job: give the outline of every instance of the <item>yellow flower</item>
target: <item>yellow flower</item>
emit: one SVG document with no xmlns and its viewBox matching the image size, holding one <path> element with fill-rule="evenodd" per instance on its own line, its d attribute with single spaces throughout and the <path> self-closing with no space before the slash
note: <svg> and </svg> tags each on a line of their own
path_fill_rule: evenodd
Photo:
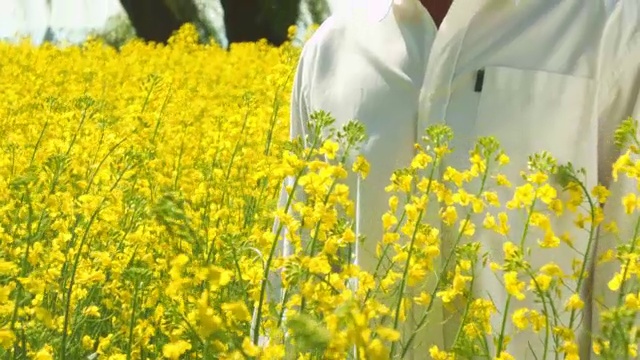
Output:
<svg viewBox="0 0 640 360">
<path fill-rule="evenodd" d="M 519 248 L 513 243 L 509 241 L 508 241 L 503 244 L 503 251 L 505 258 L 505 260 L 510 260 L 514 259 L 518 256 L 519 256 L 520 252 Z"/>
<path fill-rule="evenodd" d="M 495 217 L 489 213 L 486 213 L 483 222 L 483 227 L 487 229 L 495 229 L 497 224 L 496 223 Z"/>
<path fill-rule="evenodd" d="M 416 304 L 424 306 L 429 304 L 431 300 L 431 295 L 426 292 L 422 291 L 419 296 L 415 297 L 414 298 L 415 303 L 416 301 Z"/>
<path fill-rule="evenodd" d="M 470 158 L 469 160 L 472 165 L 470 171 L 473 175 L 473 176 L 477 176 L 481 173 L 483 173 L 486 169 L 486 160 L 478 153 L 474 153 Z"/>
<path fill-rule="evenodd" d="M 490 191 L 485 191 L 483 194 L 484 199 L 492 206 L 498 207 L 501 206 L 498 195 L 496 192 Z"/>
<path fill-rule="evenodd" d="M 530 219 L 529 221 L 530 225 L 538 227 L 543 230 L 547 231 L 551 231 L 551 225 L 550 220 L 548 216 L 540 212 L 535 211 L 530 214 Z"/>
<path fill-rule="evenodd" d="M 578 294 L 572 294 L 565 304 L 565 308 L 569 310 L 579 310 L 583 308 L 584 307 L 584 303 Z"/>
<path fill-rule="evenodd" d="M 474 197 L 471 201 L 472 205 L 472 209 L 474 213 L 478 214 L 482 212 L 484 210 L 485 206 L 484 202 L 483 201 L 479 199 Z"/>
<path fill-rule="evenodd" d="M 498 156 L 498 162 L 501 166 L 509 164 L 510 160 L 508 156 L 506 154 L 502 153 Z"/>
<path fill-rule="evenodd" d="M 504 279 L 505 287 L 508 293 L 514 297 L 519 300 L 524 300 L 525 296 L 522 292 L 525 286 L 524 282 L 518 280 L 518 273 L 515 271 L 510 271 L 505 273 L 503 277 Z"/>
<path fill-rule="evenodd" d="M 614 221 L 612 221 L 605 224 L 604 223 L 603 229 L 607 232 L 613 234 L 617 234 L 619 233 L 619 229 L 617 223 Z"/>
<path fill-rule="evenodd" d="M 540 185 L 547 181 L 549 177 L 545 174 L 541 172 L 537 172 L 528 176 L 527 181 L 528 181 L 535 184 Z"/>
<path fill-rule="evenodd" d="M 242 349 L 245 355 L 249 356 L 250 357 L 255 357 L 259 355 L 260 353 L 260 347 L 257 346 L 253 344 L 251 340 L 247 337 L 246 336 L 243 340 L 242 345 Z"/>
<path fill-rule="evenodd" d="M 384 245 L 391 244 L 397 242 L 400 238 L 400 234 L 396 233 L 392 233 L 386 232 L 388 233 L 384 233 L 382 241 Z"/>
<path fill-rule="evenodd" d="M 16 338 L 14 334 L 11 330 L 7 329 L 0 329 L 0 348 L 2 348 L 6 350 L 9 350 L 12 346 Z"/>
<path fill-rule="evenodd" d="M 472 322 L 464 325 L 463 328 L 464 333 L 468 338 L 473 339 L 478 338 L 483 335 L 482 330 L 476 323 Z"/>
<path fill-rule="evenodd" d="M 239 301 L 235 302 L 229 303 L 224 303 L 221 307 L 223 311 L 227 312 L 230 317 L 237 321 L 247 321 L 251 320 L 251 315 L 243 301 Z"/>
<path fill-rule="evenodd" d="M 424 169 L 427 165 L 433 161 L 432 157 L 420 151 L 413 159 L 411 163 L 411 168 L 416 169 Z"/>
<path fill-rule="evenodd" d="M 531 325 L 534 332 L 538 332 L 543 328 L 546 326 L 546 317 L 542 314 L 535 310 L 531 310 L 529 313 L 529 320 Z"/>
<path fill-rule="evenodd" d="M 17 274 L 18 269 L 17 265 L 12 262 L 7 261 L 3 260 L 0 260 L 0 275 L 5 275 L 12 276 Z"/>
<path fill-rule="evenodd" d="M 570 360 L 579 360 L 579 349 L 576 343 L 572 341 L 566 341 L 560 347 L 561 351 L 565 354 L 565 359 Z"/>
<path fill-rule="evenodd" d="M 558 335 L 562 340 L 568 341 L 569 342 L 564 345 L 568 345 L 572 349 L 574 344 L 570 343 L 575 337 L 573 330 L 567 327 L 563 326 L 554 326 L 553 329 L 554 334 Z"/>
<path fill-rule="evenodd" d="M 342 235 L 342 239 L 345 243 L 349 244 L 354 243 L 356 239 L 356 235 L 354 232 L 351 228 L 347 228 Z"/>
<path fill-rule="evenodd" d="M 453 206 L 448 206 L 443 210 L 441 212 L 441 216 L 445 224 L 450 226 L 454 224 L 458 217 L 457 214 L 456 208 Z"/>
<path fill-rule="evenodd" d="M 397 218 L 391 213 L 387 212 L 383 214 L 382 219 L 383 229 L 389 231 L 393 225 L 394 226 L 398 222 Z"/>
<path fill-rule="evenodd" d="M 625 307 L 630 310 L 632 311 L 636 311 L 640 310 L 640 299 L 637 294 L 630 293 L 632 294 L 627 294 L 625 297 Z"/>
<path fill-rule="evenodd" d="M 328 259 L 325 255 L 321 255 L 310 259 L 309 262 L 309 269 L 312 273 L 321 274 L 328 274 L 331 270 L 331 266 Z"/>
<path fill-rule="evenodd" d="M 511 355 L 508 353 L 504 351 L 502 351 L 498 356 L 493 359 L 498 360 L 515 360 L 515 358 Z"/>
<path fill-rule="evenodd" d="M 382 339 L 386 341 L 392 341 L 390 342 L 398 341 L 400 338 L 400 333 L 396 330 L 386 327 L 381 326 L 376 329 L 376 331 L 377 335 Z"/>
<path fill-rule="evenodd" d="M 390 210 L 392 213 L 397 211 L 397 206 L 398 208 L 399 201 L 398 197 L 394 195 L 390 197 L 388 203 Z"/>
<path fill-rule="evenodd" d="M 362 179 L 366 179 L 370 171 L 370 165 L 363 155 L 358 155 L 352 167 L 352 171 L 358 173 L 359 173 L 362 178 Z"/>
<path fill-rule="evenodd" d="M 623 279 L 623 278 L 622 274 L 618 273 L 616 273 L 612 279 L 608 282 L 608 288 L 612 291 L 618 291 L 622 283 Z"/>
<path fill-rule="evenodd" d="M 498 215 L 499 225 L 497 232 L 502 235 L 506 235 L 505 236 L 509 234 L 510 228 L 508 217 L 506 213 L 501 211 Z"/>
<path fill-rule="evenodd" d="M 497 185 L 509 188 L 512 186 L 510 182 L 505 175 L 501 174 L 500 174 L 495 177 Z"/>
<path fill-rule="evenodd" d="M 177 360 L 181 358 L 181 356 L 191 349 L 192 347 L 190 343 L 186 341 L 182 340 L 178 340 L 173 342 L 165 344 L 162 349 L 163 357 L 168 359 Z"/>
<path fill-rule="evenodd" d="M 555 188 L 548 184 L 543 184 L 537 191 L 537 197 L 544 203 L 548 205 L 552 203 L 556 199 L 557 195 L 557 192 Z"/>
<path fill-rule="evenodd" d="M 35 360 L 50 360 L 54 359 L 52 350 L 49 346 L 45 346 L 45 347 L 41 349 L 37 352 L 33 358 Z"/>
<path fill-rule="evenodd" d="M 540 247 L 545 248 L 555 248 L 559 246 L 560 244 L 560 238 L 555 235 L 552 231 L 546 231 L 544 237 L 542 241 L 538 241 Z"/>
<path fill-rule="evenodd" d="M 453 353 L 449 353 L 445 351 L 441 350 L 437 346 L 433 345 L 429 350 L 430 357 L 434 360 L 453 360 L 455 359 L 455 355 Z"/>
<path fill-rule="evenodd" d="M 540 268 L 540 272 L 547 275 L 552 276 L 559 277 L 563 275 L 563 272 L 559 265 L 558 265 L 553 262 L 551 262 L 544 265 Z"/>
<path fill-rule="evenodd" d="M 552 277 L 546 274 L 538 274 L 531 281 L 529 288 L 537 290 L 539 288 L 540 291 L 544 292 L 548 290 L 550 286 L 552 279 Z"/>
<path fill-rule="evenodd" d="M 455 169 L 451 167 L 447 167 L 443 175 L 443 180 L 453 182 L 457 187 L 461 187 L 464 181 L 464 176 L 462 173 Z"/>
<path fill-rule="evenodd" d="M 592 190 L 592 194 L 600 204 L 604 204 L 607 200 L 611 193 L 607 188 L 601 185 L 596 185 Z"/>
<path fill-rule="evenodd" d="M 405 211 L 408 220 L 413 222 L 417 221 L 419 215 L 419 211 L 415 204 L 408 204 L 406 205 L 405 206 Z"/>
<path fill-rule="evenodd" d="M 213 265 L 208 268 L 208 279 L 212 288 L 216 289 L 219 287 L 226 286 L 230 282 L 233 275 L 231 271 Z"/>
<path fill-rule="evenodd" d="M 81 341 L 83 349 L 88 351 L 89 350 L 93 350 L 95 340 L 93 339 L 88 335 L 84 335 Z"/>
<path fill-rule="evenodd" d="M 522 308 L 515 310 L 512 316 L 512 321 L 515 326 L 520 330 L 523 330 L 527 328 L 528 324 L 528 320 L 527 316 L 529 311 L 529 309 L 525 308 Z"/>
<path fill-rule="evenodd" d="M 630 150 L 627 150 L 626 153 L 621 155 L 614 163 L 612 167 L 612 174 L 614 181 L 618 181 L 618 173 L 631 163 L 630 154 Z"/>
<path fill-rule="evenodd" d="M 92 305 L 83 309 L 83 315 L 89 317 L 95 317 L 97 318 L 101 316 L 99 307 L 94 305 Z"/>
<path fill-rule="evenodd" d="M 639 201 L 635 193 L 629 193 L 622 198 L 622 203 L 627 214 L 632 214 L 638 206 Z"/>
<path fill-rule="evenodd" d="M 475 224 L 469 220 L 465 220 L 460 223 L 459 230 L 462 234 L 468 237 L 472 237 L 475 233 Z"/>
<path fill-rule="evenodd" d="M 575 212 L 579 206 L 583 204 L 584 200 L 584 195 L 582 189 L 578 184 L 574 183 L 570 183 L 567 187 L 567 191 L 569 195 L 569 199 L 566 203 L 566 206 L 569 211 Z"/>
<path fill-rule="evenodd" d="M 526 207 L 530 206 L 533 202 L 535 198 L 536 191 L 530 183 L 527 183 L 523 185 L 516 188 L 513 198 L 505 205 L 510 209 L 514 209 L 519 208 Z"/>
<path fill-rule="evenodd" d="M 326 155 L 328 159 L 334 159 L 339 149 L 339 144 L 331 140 L 326 140 L 322 145 L 321 149 L 320 150 L 320 154 L 322 154 Z"/>
<path fill-rule="evenodd" d="M 472 195 L 468 193 L 463 189 L 458 189 L 458 190 L 454 195 L 453 193 L 452 199 L 454 202 L 463 206 L 468 206 L 471 201 L 473 200 L 473 195 Z"/>
</svg>

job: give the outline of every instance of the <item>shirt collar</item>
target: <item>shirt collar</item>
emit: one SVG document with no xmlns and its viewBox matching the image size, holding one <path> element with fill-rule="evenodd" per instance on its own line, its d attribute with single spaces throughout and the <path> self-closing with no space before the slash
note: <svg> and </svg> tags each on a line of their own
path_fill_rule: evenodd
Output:
<svg viewBox="0 0 640 360">
<path fill-rule="evenodd" d="M 386 18 L 391 11 L 392 5 L 396 3 L 400 4 L 406 2 L 416 2 L 420 0 L 352 0 L 352 9 L 358 9 L 359 12 L 364 12 L 366 18 L 370 21 L 378 22 Z M 501 0 L 504 1 L 511 1 L 517 6 L 521 0 Z M 618 0 L 606 0 L 609 1 L 615 2 Z"/>
</svg>

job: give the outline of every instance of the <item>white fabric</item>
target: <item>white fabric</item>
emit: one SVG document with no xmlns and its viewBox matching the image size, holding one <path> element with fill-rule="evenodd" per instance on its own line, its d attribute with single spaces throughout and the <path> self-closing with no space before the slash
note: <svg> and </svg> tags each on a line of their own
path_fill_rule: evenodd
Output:
<svg viewBox="0 0 640 360">
<path fill-rule="evenodd" d="M 40 42 L 44 37 L 46 32 L 48 20 L 48 13 L 46 0 L 6 0 L 2 2 L 0 14 L 0 40 L 14 39 L 16 37 L 29 36 L 33 38 L 35 42 Z"/>
<path fill-rule="evenodd" d="M 305 47 L 299 65 L 293 90 L 291 128 L 292 137 L 305 134 L 307 115 L 316 110 L 326 110 L 337 118 L 337 127 L 353 118 L 363 121 L 369 138 L 361 152 L 371 161 L 371 172 L 365 181 L 350 180 L 358 214 L 356 229 L 368 238 L 357 254 L 359 264 L 370 271 L 375 245 L 382 235 L 381 216 L 387 208 L 388 195 L 384 191 L 393 170 L 408 165 L 414 153 L 413 146 L 429 124 L 444 122 L 454 130 L 454 155 L 447 164 L 459 168 L 468 167 L 467 152 L 478 136 L 495 135 L 512 161 L 504 172 L 518 185 L 518 172 L 526 168 L 528 154 L 548 150 L 562 163 L 570 162 L 587 170 L 589 187 L 609 181 L 611 162 L 617 156 L 612 141 L 613 129 L 629 115 L 640 117 L 640 0 L 620 0 L 616 3 L 606 0 L 456 0 L 438 30 L 427 11 L 415 0 L 353 0 L 321 26 Z M 437 308 L 410 358 L 425 359 L 429 345 L 448 346 L 453 339 L 453 326 L 440 326 L 443 310 Z M 535 250 L 530 254 L 534 268 L 553 260 L 569 274 L 575 253 L 566 247 L 543 250 L 532 240 L 529 245 Z M 507 297 L 503 287 L 489 269 L 479 269 L 475 290 L 478 296 L 493 298 L 498 309 L 503 309 Z M 517 359 L 534 359 L 529 347 L 541 352 L 542 345 L 537 337 L 525 333 L 514 337 L 507 350 Z M 495 261 L 501 262 L 503 239 L 480 230 L 481 219 L 475 219 L 484 248 Z M 569 220 L 556 224 L 556 229 L 572 231 L 577 249 L 585 251 L 586 239 Z M 589 355 L 590 309 L 580 329 L 582 359 Z M 611 272 L 599 271 L 592 288 L 595 298 L 601 298 Z M 485 69 L 484 86 L 481 92 L 473 91 L 478 69 Z M 598 246 L 599 253 L 614 246 L 612 239 L 604 238 Z M 511 309 L 536 306 L 528 300 L 512 302 Z M 522 229 L 522 219 L 511 213 L 512 229 Z M 617 201 L 606 210 L 609 216 L 615 216 L 620 207 Z M 511 196 L 504 191 L 500 193 L 502 203 Z M 500 318 L 495 316 L 494 331 L 498 330 Z M 516 333 L 509 324 L 507 334 Z M 450 238 L 444 237 L 445 248 Z"/>
</svg>

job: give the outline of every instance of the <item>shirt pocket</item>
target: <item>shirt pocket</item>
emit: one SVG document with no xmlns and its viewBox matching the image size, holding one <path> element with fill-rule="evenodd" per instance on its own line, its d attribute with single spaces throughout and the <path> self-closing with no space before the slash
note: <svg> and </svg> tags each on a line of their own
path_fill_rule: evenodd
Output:
<svg viewBox="0 0 640 360">
<path fill-rule="evenodd" d="M 586 172 L 586 185 L 589 189 L 597 183 L 597 123 L 592 115 L 595 82 L 587 78 L 549 72 L 502 67 L 486 67 L 477 109 L 476 128 L 479 136 L 495 136 L 511 160 L 509 164 L 497 170 L 517 186 L 524 182 L 519 172 L 526 171 L 529 155 L 547 150 L 561 165 L 571 162 L 576 168 L 584 168 Z M 560 264 L 565 272 L 571 272 L 571 261 L 577 254 L 565 247 L 550 249 L 539 248 L 535 240 L 544 236 L 542 230 L 531 228 L 525 245 L 531 249 L 527 259 L 535 269 L 550 261 Z M 552 226 L 556 234 L 570 233 L 575 242 L 576 248 L 583 252 L 588 241 L 584 237 L 584 232 L 573 224 L 573 215 L 558 218 L 551 216 Z M 490 255 L 496 262 L 503 259 L 502 240 L 493 233 L 482 229 L 479 233 L 480 241 L 488 247 Z M 509 213 L 510 237 L 520 239 L 526 220 L 522 213 L 501 208 Z M 496 187 L 491 183 L 492 189 L 496 191 L 503 205 L 514 196 L 514 188 Z M 477 281 L 479 288 L 498 286 L 493 274 L 487 274 Z M 559 189 L 559 184 L 552 176 L 549 183 Z M 475 218 L 475 223 L 482 223 L 481 218 Z M 566 199 L 567 195 L 558 194 Z"/>
<path fill-rule="evenodd" d="M 594 99 L 594 81 L 588 78 L 536 70 L 527 70 L 505 67 L 492 66 L 485 69 L 477 112 L 476 125 L 480 136 L 496 136 L 506 153 L 512 158 L 512 169 L 516 171 L 525 170 L 528 155 L 542 151 L 547 151 L 556 158 L 559 164 L 571 162 L 578 167 L 585 167 L 594 177 L 597 154 L 597 125 L 592 116 L 592 107 Z"/>
</svg>

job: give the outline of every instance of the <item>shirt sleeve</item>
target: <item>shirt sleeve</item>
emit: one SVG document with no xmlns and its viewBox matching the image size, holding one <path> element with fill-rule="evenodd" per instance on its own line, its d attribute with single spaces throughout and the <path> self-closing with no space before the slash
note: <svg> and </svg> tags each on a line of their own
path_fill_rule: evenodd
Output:
<svg viewBox="0 0 640 360">
<path fill-rule="evenodd" d="M 638 185 L 636 179 L 630 179 L 623 175 L 618 177 L 618 181 L 613 181 L 612 166 L 622 152 L 614 143 L 614 133 L 622 121 L 630 117 L 640 121 L 640 31 L 634 31 L 631 36 L 615 37 L 615 48 L 620 49 L 602 69 L 599 81 L 597 114 L 599 119 L 598 130 L 598 175 L 599 183 L 607 187 L 611 192 L 609 200 L 604 207 L 604 225 L 614 220 L 618 229 L 617 235 L 605 230 L 605 226 L 601 225 L 592 258 L 591 274 L 585 297 L 594 305 L 589 308 L 586 321 L 596 335 L 601 331 L 600 316 L 602 311 L 615 306 L 618 300 L 618 292 L 610 290 L 607 284 L 620 269 L 620 261 L 614 259 L 604 262 L 598 261 L 622 243 L 629 243 L 633 240 L 638 214 L 629 215 L 625 213 L 621 200 L 627 193 L 638 193 Z"/>
</svg>

